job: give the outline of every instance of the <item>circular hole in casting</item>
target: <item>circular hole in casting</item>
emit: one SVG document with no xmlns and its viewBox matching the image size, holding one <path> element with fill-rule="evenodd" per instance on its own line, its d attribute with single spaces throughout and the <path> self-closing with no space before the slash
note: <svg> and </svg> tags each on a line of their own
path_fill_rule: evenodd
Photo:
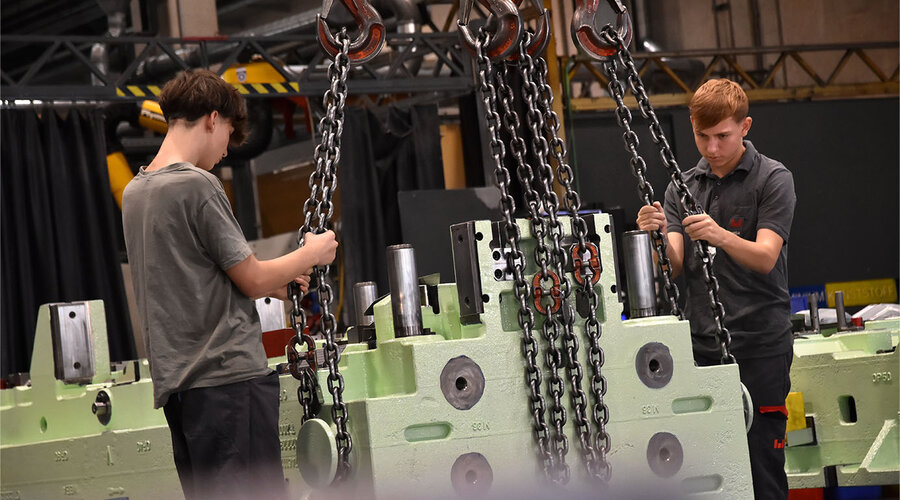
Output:
<svg viewBox="0 0 900 500">
<path fill-rule="evenodd" d="M 655 359 L 651 359 L 649 363 L 649 368 L 652 372 L 656 372 L 660 369 L 660 365 L 659 361 Z"/>
<path fill-rule="evenodd" d="M 476 232 L 475 235 L 476 240 L 480 241 L 483 240 L 483 233 L 479 232 Z"/>
<path fill-rule="evenodd" d="M 69 314 L 70 319 L 71 318 L 75 318 L 76 317 L 76 313 L 73 311 L 72 310 Z"/>
<path fill-rule="evenodd" d="M 47 421 L 45 417 L 41 417 L 40 422 L 40 428 L 42 433 L 46 432 L 48 425 L 47 426 Z"/>
<path fill-rule="evenodd" d="M 485 303 L 489 302 L 489 295 L 485 294 L 483 294 L 482 297 L 482 301 Z"/>
<path fill-rule="evenodd" d="M 73 365 L 74 368 L 76 369 L 80 369 L 81 365 L 81 363 L 76 361 Z"/>
<path fill-rule="evenodd" d="M 456 385 L 457 390 L 462 391 L 466 389 L 468 385 L 468 384 L 467 380 L 463 377 L 458 377 L 455 382 L 455 387 Z"/>
<path fill-rule="evenodd" d="M 465 478 L 467 482 L 474 485 L 477 481 L 477 473 L 473 470 L 468 470 L 465 475 Z"/>
<path fill-rule="evenodd" d="M 604 230 L 606 233 L 610 233 L 610 227 L 608 224 L 604 226 Z"/>
<path fill-rule="evenodd" d="M 501 279 L 503 277 L 503 273 L 502 270 L 498 269 L 497 268 L 494 272 L 494 274 L 497 279 Z"/>
<path fill-rule="evenodd" d="M 664 447 L 660 449 L 659 456 L 661 461 L 665 462 L 669 462 L 671 458 L 671 454 L 667 448 Z"/>
<path fill-rule="evenodd" d="M 492 254 L 493 259 L 496 260 L 500 260 L 501 258 L 501 254 L 499 251 L 495 250 Z"/>
<path fill-rule="evenodd" d="M 610 289 L 612 293 L 616 293 L 616 285 L 611 285 Z"/>
<path fill-rule="evenodd" d="M 271 298 L 267 297 L 264 300 L 266 304 L 270 304 L 271 302 Z"/>
</svg>

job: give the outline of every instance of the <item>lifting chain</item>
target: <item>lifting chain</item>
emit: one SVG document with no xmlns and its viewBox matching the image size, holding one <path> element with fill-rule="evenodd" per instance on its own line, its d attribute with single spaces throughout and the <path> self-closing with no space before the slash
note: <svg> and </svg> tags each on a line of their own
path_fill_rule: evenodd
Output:
<svg viewBox="0 0 900 500">
<path fill-rule="evenodd" d="M 521 231 L 514 219 L 515 203 L 509 188 L 511 179 L 510 174 L 504 163 L 506 152 L 500 136 L 501 119 L 498 112 L 497 91 L 493 84 L 495 69 L 485 47 L 489 46 L 488 34 L 481 28 L 474 48 L 477 67 L 477 83 L 485 105 L 487 126 L 490 136 L 491 153 L 495 169 L 495 179 L 501 194 L 501 205 L 504 218 L 501 225 L 501 234 L 505 233 L 510 251 L 507 255 L 507 266 L 513 271 L 514 281 L 514 291 L 519 305 L 517 319 L 523 333 L 522 340 L 522 351 L 525 363 L 525 377 L 529 392 L 529 402 L 532 415 L 534 437 L 539 449 L 539 462 L 546 479 L 552 480 L 555 467 L 555 458 L 550 451 L 549 432 L 545 418 L 545 402 L 542 390 L 542 373 L 537 361 L 538 345 L 534 337 L 534 314 L 528 303 L 530 292 L 529 284 L 524 275 L 525 267 L 525 256 L 520 247 L 521 239 Z"/>
<path fill-rule="evenodd" d="M 616 58 L 612 57 L 603 62 L 603 69 L 609 80 L 608 89 L 617 106 L 615 111 L 617 122 L 625 131 L 623 138 L 625 148 L 631 155 L 630 163 L 633 173 L 638 180 L 638 186 L 641 199 L 645 205 L 652 205 L 654 198 L 654 191 L 646 177 L 646 163 L 638 151 L 639 141 L 637 134 L 631 128 L 631 113 L 624 103 L 624 84 L 618 79 Z M 661 230 L 657 229 L 650 232 L 656 253 L 666 294 L 672 314 L 683 320 L 683 314 L 678 304 L 679 294 L 678 289 L 671 275 L 671 264 L 667 255 L 667 242 Z"/>
<path fill-rule="evenodd" d="M 566 353 L 566 373 L 571 385 L 570 402 L 574 410 L 574 423 L 579 440 L 582 457 L 588 473 L 605 481 L 609 475 L 609 468 L 604 450 L 601 457 L 593 443 L 591 425 L 587 415 L 587 400 L 582 386 L 584 372 L 578 358 L 578 339 L 574 332 L 575 312 L 570 303 L 571 289 L 565 270 L 568 255 L 562 246 L 563 227 L 558 217 L 559 200 L 552 186 L 554 175 L 549 162 L 553 145 L 553 157 L 557 162 L 560 177 L 566 177 L 566 207 L 572 214 L 572 233 L 581 242 L 586 243 L 587 228 L 583 219 L 576 214 L 581 205 L 578 196 L 572 186 L 572 171 L 564 160 L 565 145 L 558 136 L 559 121 L 552 109 L 552 90 L 546 83 L 546 62 L 542 56 L 532 57 L 527 50 L 531 34 L 526 32 L 518 60 L 520 72 L 523 80 L 523 96 L 527 111 L 526 120 L 531 131 L 533 153 L 539 165 L 542 195 L 549 222 L 549 234 L 553 247 L 553 263 L 561 281 L 564 327 L 563 336 Z M 596 320 L 597 295 L 593 288 L 595 280 L 582 280 L 594 296 L 592 312 L 595 328 L 585 328 L 591 340 L 591 352 L 601 352 L 599 359 L 591 356 L 594 377 L 601 377 L 602 353 L 599 348 L 599 324 Z M 601 391 L 594 392 L 595 402 L 603 406 L 603 415 L 606 411 Z M 597 423 L 607 443 L 604 418 L 600 418 Z M 599 260 L 595 260 L 597 267 L 592 272 L 599 279 Z M 576 244 L 573 249 L 584 253 L 586 245 L 580 246 Z M 574 207 L 571 202 L 574 198 L 577 202 Z M 605 393 L 605 378 L 602 387 Z M 547 136 L 552 137 L 548 143 Z"/>
<path fill-rule="evenodd" d="M 508 65 L 503 63 L 501 72 L 495 72 L 495 84 L 499 90 L 503 113 L 503 124 L 510 136 L 510 147 L 517 165 L 517 174 L 522 186 L 524 199 L 528 207 L 530 228 L 535 244 L 534 259 L 539 269 L 533 279 L 532 287 L 535 308 L 545 316 L 541 327 L 543 336 L 547 343 L 545 362 L 549 372 L 548 379 L 549 394 L 553 397 L 549 408 L 554 427 L 551 445 L 556 461 L 552 480 L 559 484 L 567 483 L 570 476 L 570 469 L 565 460 L 569 447 L 564 428 L 567 420 L 567 412 L 562 400 L 565 390 L 565 384 L 558 371 L 563 362 L 562 353 L 557 344 L 561 326 L 559 312 L 562 302 L 560 296 L 560 275 L 550 269 L 554 256 L 546 246 L 547 224 L 541 213 L 543 204 L 541 197 L 534 186 L 535 178 L 533 169 L 526 159 L 527 150 L 525 142 L 518 134 L 521 124 L 513 102 L 513 92 L 508 83 Z M 549 282 L 549 290 L 543 287 Z"/>
<path fill-rule="evenodd" d="M 610 479 L 611 469 L 607 457 L 610 447 L 610 440 L 606 427 L 609 420 L 609 412 L 604 400 L 607 389 L 606 379 L 602 372 L 605 356 L 599 342 L 602 331 L 596 312 L 600 298 L 594 286 L 599 279 L 601 271 L 597 246 L 587 239 L 588 230 L 586 222 L 580 214 L 581 200 L 573 185 L 574 175 L 566 160 L 567 152 L 565 143 L 559 136 L 560 120 L 553 108 L 553 92 L 547 81 L 547 65 L 544 57 L 523 57 L 524 65 L 523 75 L 526 80 L 524 86 L 526 103 L 530 109 L 537 111 L 528 115 L 534 141 L 535 151 L 545 158 L 550 154 L 557 165 L 557 177 L 565 190 L 564 200 L 565 208 L 570 215 L 571 231 L 575 241 L 571 250 L 573 258 L 573 272 L 580 287 L 577 292 L 585 298 L 588 305 L 584 331 L 590 343 L 589 358 L 592 367 L 591 388 L 594 403 L 592 413 L 597 429 L 593 444 L 590 440 L 591 428 L 584 414 L 585 399 L 581 383 L 583 372 L 577 360 L 577 339 L 573 336 L 571 345 L 567 346 L 569 359 L 574 361 L 571 365 L 570 379 L 574 388 L 572 402 L 576 412 L 575 421 L 584 460 L 589 473 L 605 482 Z M 548 181 L 545 189 L 556 201 L 556 196 L 552 189 L 553 174 L 546 159 L 541 162 L 548 173 L 543 177 Z M 575 312 L 571 311 L 567 321 L 567 333 L 571 330 Z M 561 234 L 561 228 L 554 214 L 555 210 L 550 210 L 552 220 L 556 220 L 557 229 Z M 562 287 L 568 298 L 568 282 Z"/>
<path fill-rule="evenodd" d="M 609 79 L 609 90 L 617 105 L 616 115 L 620 125 L 627 131 L 624 135 L 626 147 L 632 155 L 631 165 L 638 177 L 643 201 L 648 205 L 652 203 L 653 191 L 643 175 L 646 166 L 637 151 L 638 139 L 630 127 L 631 115 L 623 100 L 625 87 L 617 77 L 617 60 L 625 69 L 630 87 L 637 101 L 642 114 L 650 123 L 651 137 L 660 150 L 660 156 L 674 186 L 679 199 L 684 217 L 704 213 L 688 189 L 674 155 L 657 118 L 632 57 L 616 30 L 607 25 L 600 33 L 607 43 L 617 48 L 617 54 L 604 61 L 603 68 Z M 719 288 L 714 272 L 708 242 L 701 240 L 693 241 L 694 251 L 701 261 L 710 307 L 716 326 L 716 341 L 720 348 L 722 365 L 736 362 L 730 351 L 731 336 L 725 325 L 725 311 L 718 294 Z M 677 309 L 677 289 L 671 281 L 670 266 L 665 251 L 665 242 L 658 230 L 652 233 L 663 274 L 669 300 L 675 314 L 682 318 L 681 312 Z"/>
<path fill-rule="evenodd" d="M 332 199 L 337 183 L 336 169 L 340 159 L 340 146 L 345 104 L 348 90 L 346 82 L 349 73 L 350 61 L 349 56 L 350 38 L 345 28 L 336 35 L 341 49 L 328 68 L 330 87 L 325 93 L 324 102 L 326 113 L 320 121 L 319 128 L 322 137 L 314 152 L 315 168 L 309 179 L 310 195 L 304 205 L 304 223 L 300 230 L 299 235 L 301 246 L 306 233 L 318 234 L 327 230 L 334 210 Z M 321 309 L 321 328 L 324 339 L 324 359 L 328 369 L 327 386 L 332 398 L 331 414 L 336 428 L 336 439 L 338 458 L 338 469 L 335 481 L 339 481 L 348 477 L 351 468 L 349 458 L 352 447 L 352 440 L 347 430 L 348 414 L 346 405 L 343 401 L 344 380 L 339 371 L 340 352 L 335 341 L 336 320 L 331 310 L 333 299 L 333 289 L 328 281 L 329 265 L 314 267 L 318 303 Z M 291 340 L 289 357 L 291 373 L 300 380 L 298 395 L 303 410 L 302 423 L 317 415 L 318 380 L 315 374 L 314 342 L 306 332 L 306 316 L 300 305 L 300 288 L 293 282 L 288 289 L 293 307 L 291 322 L 296 336 Z M 307 345 L 306 356 L 309 362 L 305 370 L 298 367 L 300 355 L 296 347 L 302 343 Z"/>
</svg>

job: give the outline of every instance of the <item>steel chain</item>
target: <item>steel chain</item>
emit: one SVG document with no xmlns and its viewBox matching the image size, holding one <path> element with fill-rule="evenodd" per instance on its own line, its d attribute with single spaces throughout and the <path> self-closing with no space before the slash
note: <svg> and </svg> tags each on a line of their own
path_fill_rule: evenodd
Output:
<svg viewBox="0 0 900 500">
<path fill-rule="evenodd" d="M 629 50 L 624 45 L 618 34 L 612 27 L 607 25 L 600 33 L 606 42 L 618 48 L 617 55 L 604 64 L 604 70 L 610 78 L 610 92 L 614 92 L 613 84 L 616 68 L 616 58 L 625 69 L 630 86 L 644 118 L 650 122 L 651 135 L 660 152 L 660 156 L 674 186 L 680 202 L 683 216 L 702 214 L 703 210 L 690 192 L 653 108 Z M 711 312 L 716 325 L 716 341 L 720 348 L 722 365 L 737 362 L 730 351 L 731 338 L 730 333 L 725 325 L 725 311 L 720 299 L 718 282 L 713 269 L 712 259 L 707 241 L 699 240 L 693 242 L 694 251 L 701 261 Z M 619 99 L 615 97 L 617 104 L 617 117 L 620 109 L 628 111 L 621 99 L 624 89 L 620 81 L 617 86 L 620 93 Z"/>
<path fill-rule="evenodd" d="M 519 304 L 517 319 L 522 332 L 522 351 L 525 363 L 525 378 L 529 391 L 529 400 L 533 421 L 534 437 L 539 449 L 539 462 L 546 479 L 550 480 L 554 477 L 555 459 L 550 450 L 549 442 L 550 437 L 545 418 L 545 401 L 542 391 L 542 373 L 537 361 L 538 345 L 534 337 L 534 313 L 527 303 L 531 292 L 524 275 L 526 258 L 521 249 L 521 231 L 513 217 L 516 205 L 508 187 L 511 180 L 510 174 L 504 163 L 506 152 L 500 136 L 501 119 L 498 112 L 497 91 L 493 84 L 495 68 L 486 52 L 486 47 L 489 41 L 487 32 L 481 28 L 475 48 L 475 59 L 477 66 L 477 85 L 484 101 L 496 182 L 501 194 L 501 204 L 503 215 L 502 228 L 506 234 L 510 252 L 506 255 L 508 268 L 512 269 L 514 280 L 514 291 Z"/>
<path fill-rule="evenodd" d="M 574 423 L 579 440 L 582 459 L 589 474 L 603 478 L 598 462 L 598 454 L 592 442 L 592 431 L 590 422 L 587 416 L 587 399 L 582 387 L 584 372 L 578 357 L 579 346 L 577 337 L 574 332 L 575 312 L 570 303 L 571 289 L 569 280 L 565 270 L 567 263 L 567 253 L 562 247 L 563 228 L 558 216 L 559 200 L 553 188 L 554 173 L 550 164 L 550 145 L 545 134 L 546 126 L 544 114 L 546 110 L 542 105 L 540 67 L 547 68 L 542 56 L 533 57 L 526 51 L 531 41 L 532 33 L 526 33 L 519 50 L 518 65 L 523 81 L 523 96 L 527 110 L 526 121 L 531 132 L 534 157 L 538 163 L 544 204 L 549 221 L 548 232 L 553 248 L 551 254 L 555 272 L 559 275 L 563 311 L 563 339 L 566 352 L 566 374 L 570 382 L 570 403 L 574 410 Z"/>
<path fill-rule="evenodd" d="M 337 165 L 340 159 L 341 136 L 343 128 L 344 110 L 348 90 L 346 82 L 349 74 L 350 60 L 348 54 L 351 40 L 345 28 L 335 37 L 342 48 L 328 68 L 330 86 L 323 98 L 326 112 L 318 124 L 322 139 L 314 150 L 315 168 L 309 179 L 310 195 L 304 204 L 304 223 L 300 230 L 301 246 L 307 233 L 319 234 L 327 230 L 334 210 L 332 198 L 337 185 Z M 336 439 L 338 458 L 338 469 L 335 481 L 340 481 L 348 477 L 351 471 L 349 456 L 352 450 L 352 438 L 347 430 L 348 414 L 346 405 L 343 401 L 344 380 L 339 370 L 340 353 L 335 340 L 336 320 L 331 310 L 333 291 L 328 279 L 330 265 L 314 267 L 318 303 L 321 309 L 321 328 L 324 339 L 324 359 L 328 369 L 327 386 L 332 398 L 331 414 L 336 428 Z M 305 314 L 299 306 L 299 286 L 292 285 L 289 290 L 294 309 L 291 320 L 296 334 L 291 346 L 299 342 L 306 325 Z M 318 385 L 318 378 L 311 372 L 308 380 L 301 379 L 298 395 L 304 413 L 302 417 L 303 423 L 310 418 L 310 400 Z M 300 324 L 296 326 L 296 318 L 300 318 Z"/>
<path fill-rule="evenodd" d="M 532 291 L 536 308 L 545 316 L 541 328 L 543 337 L 547 343 L 545 362 L 549 372 L 547 383 L 552 400 L 549 410 L 554 426 L 554 431 L 551 442 L 556 461 L 553 479 L 558 484 L 566 484 L 570 477 L 570 467 L 565 463 L 569 447 L 568 440 L 564 429 L 567 419 L 567 411 L 562 401 L 565 391 L 565 383 L 558 373 L 563 361 L 562 353 L 557 345 L 557 341 L 560 335 L 560 319 L 554 306 L 553 285 L 559 278 L 549 267 L 552 263 L 552 255 L 546 244 L 547 230 L 546 222 L 541 215 L 543 204 L 540 196 L 534 187 L 535 178 L 533 169 L 525 157 L 527 150 L 525 142 L 518 133 L 521 127 L 521 123 L 513 102 L 514 97 L 513 92 L 508 83 L 508 65 L 504 64 L 500 72 L 495 73 L 495 84 L 499 90 L 503 124 L 510 136 L 510 147 L 517 165 L 517 174 L 523 189 L 523 193 L 529 212 L 529 220 L 532 236 L 535 242 L 534 259 L 539 269 L 535 276 Z M 550 298 L 542 311 L 537 307 L 544 297 Z M 544 286 L 549 280 L 551 288 L 546 294 L 538 292 L 538 288 L 545 290 Z"/>
<path fill-rule="evenodd" d="M 564 205 L 570 216 L 571 231 L 580 256 L 588 251 L 588 231 L 587 224 L 580 213 L 581 207 L 580 197 L 574 186 L 574 174 L 567 162 L 567 151 L 565 143 L 559 135 L 561 122 L 557 114 L 553 109 L 553 92 L 547 81 L 547 70 L 546 59 L 537 56 L 534 60 L 533 79 L 537 87 L 536 102 L 543 116 L 542 124 L 544 136 L 549 137 L 549 151 L 557 165 L 557 177 L 565 190 Z M 590 342 L 589 359 L 592 369 L 591 380 L 591 392 L 594 400 L 592 415 L 597 428 L 593 444 L 589 447 L 595 455 L 591 472 L 605 482 L 611 477 L 611 468 L 607 457 L 611 444 L 606 427 L 609 420 L 609 410 L 604 400 L 607 389 L 606 377 L 601 373 L 605 357 L 599 341 L 602 334 L 602 327 L 596 315 L 596 311 L 599 304 L 599 297 L 590 279 L 584 279 L 579 292 L 588 300 L 587 316 L 584 328 L 585 334 Z M 583 449 L 589 448 L 582 442 Z M 583 436 L 579 428 L 579 437 Z"/>
<path fill-rule="evenodd" d="M 616 118 L 618 123 L 625 131 L 623 138 L 625 148 L 631 155 L 630 163 L 633 173 L 638 180 L 639 195 L 644 204 L 649 206 L 653 204 L 654 196 L 654 190 L 646 178 L 646 164 L 638 151 L 639 141 L 637 134 L 631 129 L 631 112 L 624 103 L 624 86 L 617 76 L 617 63 L 615 58 L 610 58 L 602 63 L 604 72 L 609 79 L 608 88 L 610 94 L 616 102 Z M 683 313 L 678 304 L 679 294 L 677 286 L 671 276 L 671 264 L 667 255 L 667 242 L 660 228 L 649 232 L 657 255 L 658 264 L 672 313 L 683 320 Z"/>
</svg>

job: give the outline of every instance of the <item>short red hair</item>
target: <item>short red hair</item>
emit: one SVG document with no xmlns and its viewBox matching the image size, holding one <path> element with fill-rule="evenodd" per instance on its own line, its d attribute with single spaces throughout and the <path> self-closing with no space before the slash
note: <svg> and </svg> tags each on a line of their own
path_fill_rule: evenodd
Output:
<svg viewBox="0 0 900 500">
<path fill-rule="evenodd" d="M 740 123 L 748 114 L 748 98 L 743 89 L 735 82 L 725 79 L 711 79 L 703 84 L 694 94 L 689 105 L 690 114 L 696 129 L 701 130 L 713 127 L 728 117 Z"/>
</svg>

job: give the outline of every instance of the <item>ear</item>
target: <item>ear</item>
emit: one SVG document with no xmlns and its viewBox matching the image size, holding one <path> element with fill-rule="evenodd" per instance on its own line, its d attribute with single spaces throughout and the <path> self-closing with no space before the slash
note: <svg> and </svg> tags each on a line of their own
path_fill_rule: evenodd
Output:
<svg viewBox="0 0 900 500">
<path fill-rule="evenodd" d="M 216 109 L 209 114 L 205 116 L 205 124 L 208 131 L 211 132 L 214 130 L 219 113 Z"/>
<path fill-rule="evenodd" d="M 742 137 L 746 136 L 750 129 L 752 124 L 752 117 L 748 116 L 742 121 L 741 126 Z"/>
</svg>

